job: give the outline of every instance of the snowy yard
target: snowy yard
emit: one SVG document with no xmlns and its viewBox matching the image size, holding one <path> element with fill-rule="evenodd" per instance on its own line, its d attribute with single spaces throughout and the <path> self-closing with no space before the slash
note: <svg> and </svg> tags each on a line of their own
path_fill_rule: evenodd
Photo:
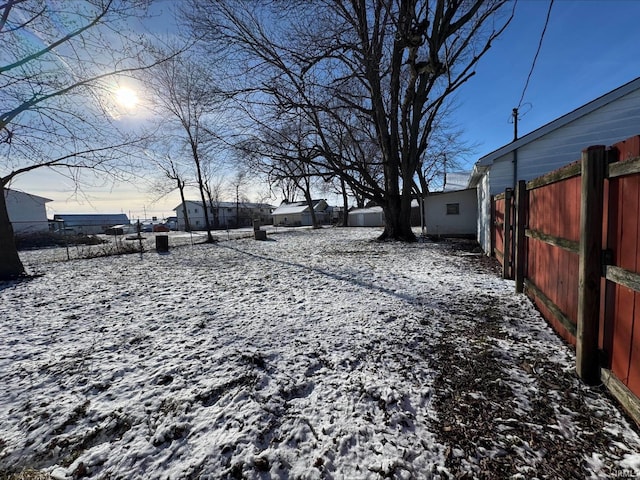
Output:
<svg viewBox="0 0 640 480">
<path fill-rule="evenodd" d="M 601 388 L 585 388 L 573 375 L 573 353 L 551 331 L 523 295 L 515 295 L 512 282 L 499 279 L 488 259 L 441 243 L 373 243 L 377 229 L 336 229 L 284 231 L 263 242 L 245 239 L 171 249 L 169 255 L 148 254 L 32 264 L 29 269 L 43 275 L 29 281 L 0 285 L 0 474 L 0 479 L 27 468 L 47 472 L 56 479 L 213 479 L 220 478 L 281 479 L 440 478 L 607 478 L 640 476 L 640 436 Z"/>
</svg>

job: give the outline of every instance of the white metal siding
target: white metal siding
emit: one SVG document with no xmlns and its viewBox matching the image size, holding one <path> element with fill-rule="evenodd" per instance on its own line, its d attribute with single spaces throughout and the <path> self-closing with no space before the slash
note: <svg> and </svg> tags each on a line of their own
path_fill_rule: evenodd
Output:
<svg viewBox="0 0 640 480">
<path fill-rule="evenodd" d="M 491 250 L 491 206 L 490 202 L 491 198 L 490 189 L 490 172 L 487 172 L 483 177 L 477 188 L 478 213 L 477 234 L 478 241 L 485 253 L 490 254 Z"/>
<path fill-rule="evenodd" d="M 477 194 L 475 189 L 432 195 L 425 197 L 425 222 L 428 234 L 439 235 L 467 235 L 476 233 L 476 221 L 478 213 L 477 204 Z M 455 215 L 447 215 L 447 204 L 453 204 L 456 203 L 459 205 L 459 214 Z"/>
<path fill-rule="evenodd" d="M 381 207 L 374 207 L 366 209 L 360 209 L 354 210 L 348 213 L 348 225 L 358 227 L 375 227 L 384 226 L 384 213 Z"/>
<path fill-rule="evenodd" d="M 640 90 L 635 90 L 534 140 L 518 149 L 518 163 L 517 174 L 518 180 L 531 180 L 580 159 L 582 150 L 593 145 L 603 145 L 608 146 L 635 135 L 640 135 Z M 479 185 L 478 192 L 479 209 L 478 226 L 478 239 L 486 253 L 490 251 L 490 197 L 483 192 L 490 191 L 491 196 L 501 193 L 507 188 L 514 186 L 513 175 L 513 152 L 509 152 L 495 159 Z"/>
<path fill-rule="evenodd" d="M 4 190 L 8 215 L 12 225 L 15 234 L 22 234 L 40 232 L 48 230 L 48 224 L 45 203 L 43 198 L 12 190 Z"/>
<path fill-rule="evenodd" d="M 507 187 L 511 187 L 513 183 L 513 163 L 512 161 L 513 157 L 511 153 L 509 153 L 494 162 L 490 169 L 491 174 L 490 191 L 490 195 L 496 195 L 504 192 Z"/>
<path fill-rule="evenodd" d="M 635 135 L 640 135 L 640 90 L 636 90 L 577 119 L 523 146 L 518 149 L 518 180 L 531 180 L 580 159 L 582 150 L 593 145 L 603 145 L 608 146 Z M 513 187 L 513 151 L 496 159 L 491 167 L 492 176 L 491 194 L 502 193 L 506 187 Z"/>
</svg>

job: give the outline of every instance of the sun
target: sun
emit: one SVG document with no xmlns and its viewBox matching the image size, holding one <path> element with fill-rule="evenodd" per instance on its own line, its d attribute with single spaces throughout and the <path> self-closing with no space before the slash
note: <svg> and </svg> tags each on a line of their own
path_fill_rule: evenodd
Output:
<svg viewBox="0 0 640 480">
<path fill-rule="evenodd" d="M 133 90 L 127 87 L 121 87 L 116 90 L 115 95 L 116 100 L 118 104 L 130 110 L 135 108 L 139 101 L 137 93 Z"/>
</svg>

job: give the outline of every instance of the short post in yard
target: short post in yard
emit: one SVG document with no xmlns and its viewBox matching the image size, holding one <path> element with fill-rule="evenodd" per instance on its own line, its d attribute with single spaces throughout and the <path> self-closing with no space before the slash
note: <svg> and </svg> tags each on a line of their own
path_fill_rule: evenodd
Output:
<svg viewBox="0 0 640 480">
<path fill-rule="evenodd" d="M 600 370 L 598 348 L 598 336 L 600 309 L 600 290 L 602 270 L 602 235 L 604 183 L 606 168 L 606 151 L 604 146 L 592 146 L 582 152 L 581 181 L 581 195 L 579 265 L 578 308 L 576 343 L 576 370 L 578 375 L 586 384 L 593 385 L 600 383 Z"/>
<path fill-rule="evenodd" d="M 167 253 L 169 250 L 169 236 L 167 235 L 156 235 L 155 240 L 156 238 L 156 251 L 159 253 Z"/>
<path fill-rule="evenodd" d="M 267 233 L 265 230 L 261 230 L 261 224 L 260 220 L 256 219 L 254 221 L 253 219 L 253 224 L 254 236 L 255 240 L 266 240 L 267 238 Z"/>
</svg>

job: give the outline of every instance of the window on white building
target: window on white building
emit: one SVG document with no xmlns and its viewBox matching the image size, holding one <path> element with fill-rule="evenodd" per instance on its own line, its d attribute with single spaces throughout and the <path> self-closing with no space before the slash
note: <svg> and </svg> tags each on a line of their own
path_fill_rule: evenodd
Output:
<svg viewBox="0 0 640 480">
<path fill-rule="evenodd" d="M 446 204 L 446 214 L 449 215 L 459 215 L 459 203 L 453 203 L 449 204 Z"/>
</svg>

